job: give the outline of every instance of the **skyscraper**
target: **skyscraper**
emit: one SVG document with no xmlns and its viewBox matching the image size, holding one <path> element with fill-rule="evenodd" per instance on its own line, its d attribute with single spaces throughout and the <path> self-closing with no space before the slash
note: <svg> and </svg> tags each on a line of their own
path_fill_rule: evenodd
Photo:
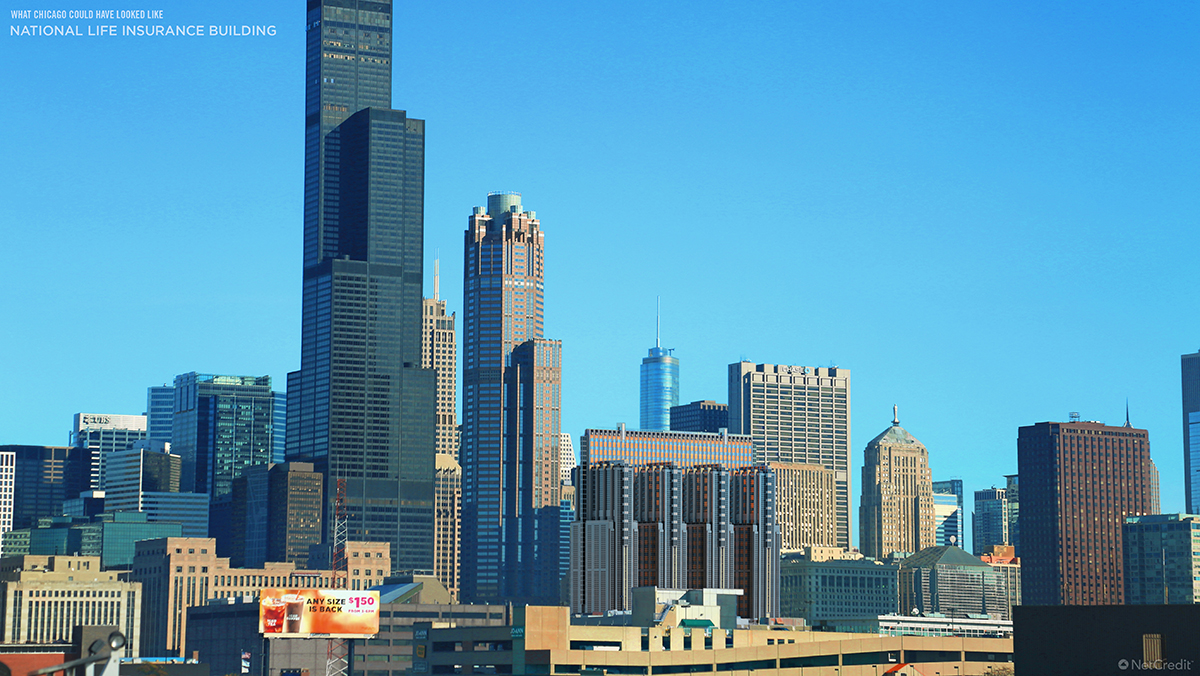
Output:
<svg viewBox="0 0 1200 676">
<path fill-rule="evenodd" d="M 972 518 L 973 554 L 977 556 L 982 555 L 987 548 L 994 546 L 1011 546 L 1010 528 L 1012 523 L 1005 489 L 992 487 L 986 489 L 976 490 L 974 494 L 974 508 Z"/>
<path fill-rule="evenodd" d="M 462 549 L 461 594 L 463 602 L 518 601 L 558 602 L 557 581 L 539 579 L 541 572 L 558 571 L 561 541 L 557 535 L 560 488 L 559 455 L 562 342 L 543 339 L 544 238 L 535 212 L 522 210 L 520 193 L 496 192 L 488 195 L 487 208 L 475 207 L 465 234 L 464 269 L 463 412 L 460 461 L 463 474 L 462 539 L 472 545 Z"/>
<path fill-rule="evenodd" d="M 274 443 L 273 429 L 275 396 L 271 389 L 271 377 L 214 375 L 192 372 L 176 376 L 174 383 L 175 404 L 171 451 L 182 458 L 182 470 L 179 491 L 205 493 L 214 498 L 224 498 L 232 494 L 232 483 L 247 467 L 271 462 Z"/>
<path fill-rule="evenodd" d="M 146 412 L 147 424 L 147 438 L 153 441 L 171 442 L 173 427 L 174 405 L 174 386 L 166 384 L 148 387 Z"/>
<path fill-rule="evenodd" d="M 679 405 L 679 360 L 672 355 L 672 350 L 661 347 L 659 338 L 656 331 L 656 345 L 642 361 L 640 369 L 640 429 L 650 431 L 670 430 L 670 409 Z"/>
<path fill-rule="evenodd" d="M 881 559 L 895 552 L 916 553 L 935 545 L 935 525 L 931 473 L 927 448 L 900 425 L 896 413 L 891 426 L 868 443 L 864 452 L 859 546 L 865 556 Z"/>
<path fill-rule="evenodd" d="M 834 472 L 836 499 L 837 547 L 850 547 L 850 370 L 836 367 L 818 368 L 739 362 L 730 365 L 728 373 L 729 413 L 729 433 L 752 436 L 757 462 L 783 462 L 820 465 Z"/>
<path fill-rule="evenodd" d="M 1124 603 L 1122 527 L 1126 517 L 1146 515 L 1150 510 L 1150 451 L 1147 430 L 1128 427 L 1110 427 L 1098 422 L 1045 422 L 1018 428 L 1018 468 L 1021 481 L 1021 503 L 1020 516 L 1023 602 L 1028 605 L 1108 605 Z"/>
<path fill-rule="evenodd" d="M 138 415 L 78 413 L 74 415 L 71 442 L 76 448 L 87 449 L 92 463 L 90 489 L 101 490 L 105 489 L 107 460 L 111 452 L 127 450 L 133 443 L 147 438 L 147 416 Z"/>
<path fill-rule="evenodd" d="M 964 548 L 965 540 L 964 534 L 965 526 L 963 514 L 963 483 L 961 479 L 953 479 L 945 481 L 936 481 L 932 482 L 935 522 L 935 546 L 956 546 Z"/>
<path fill-rule="evenodd" d="M 439 453 L 436 458 L 436 476 L 435 480 L 436 500 L 435 574 L 453 598 L 458 599 L 460 573 L 461 539 L 462 469 L 451 454 Z"/>
<path fill-rule="evenodd" d="M 326 533 L 332 520 L 337 481 L 344 480 L 348 535 L 353 540 L 390 541 L 392 564 L 399 570 L 433 571 L 434 508 L 435 372 L 421 367 L 424 145 L 425 123 L 391 107 L 393 11 L 391 0 L 312 0 L 308 3 L 307 44 L 302 324 L 300 369 L 288 376 L 287 460 L 313 463 L 316 470 L 325 475 Z"/>
<path fill-rule="evenodd" d="M 1200 515 L 1200 350 L 1196 353 L 1181 355 L 1182 424 L 1183 430 L 1185 501 L 1188 513 Z"/>
<path fill-rule="evenodd" d="M 422 322 L 422 367 L 436 371 L 436 422 L 435 427 L 436 453 L 451 455 L 456 461 L 458 457 L 457 386 L 457 347 L 455 330 L 456 318 L 455 313 L 447 314 L 446 302 L 439 297 L 439 273 L 435 262 L 434 298 L 423 299 Z"/>
</svg>

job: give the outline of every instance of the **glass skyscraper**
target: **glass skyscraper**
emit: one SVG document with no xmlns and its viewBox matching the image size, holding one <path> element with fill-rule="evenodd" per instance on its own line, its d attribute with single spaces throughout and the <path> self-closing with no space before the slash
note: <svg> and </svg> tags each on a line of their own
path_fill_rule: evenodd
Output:
<svg viewBox="0 0 1200 676">
<path fill-rule="evenodd" d="M 183 459 L 179 491 L 209 494 L 213 498 L 223 498 L 232 494 L 232 483 L 247 467 L 271 462 L 273 447 L 274 396 L 269 376 L 240 376 L 200 374 L 193 372 L 176 376 L 174 383 L 175 402 L 171 452 Z"/>
<path fill-rule="evenodd" d="M 935 525 L 935 540 L 936 546 L 957 546 L 965 549 L 965 526 L 963 514 L 963 483 L 961 479 L 953 479 L 945 481 L 936 481 L 932 482 Z"/>
<path fill-rule="evenodd" d="M 670 409 L 679 405 L 679 360 L 671 355 L 672 350 L 659 346 L 656 340 L 656 345 L 642 361 L 640 371 L 640 429 L 650 431 L 664 431 L 670 429 Z"/>
<path fill-rule="evenodd" d="M 464 602 L 557 603 L 561 547 L 559 450 L 561 386 L 561 342 L 543 339 L 544 237 L 534 211 L 523 211 L 519 193 L 499 192 L 488 194 L 487 210 L 475 206 L 465 234 L 464 268 L 463 411 L 460 459 L 463 479 L 462 526 L 461 597 Z"/>
<path fill-rule="evenodd" d="M 396 570 L 433 571 L 435 372 L 421 368 L 424 144 L 424 123 L 390 107 L 392 71 L 392 3 L 388 0 L 309 0 L 306 29 L 307 58 L 301 367 L 287 378 L 287 456 L 290 461 L 311 462 L 326 478 L 327 532 L 331 525 L 338 480 L 344 480 L 349 540 L 388 541 Z"/>
<path fill-rule="evenodd" d="M 1185 501 L 1188 513 L 1200 515 L 1200 352 L 1181 355 L 1181 376 Z"/>
</svg>

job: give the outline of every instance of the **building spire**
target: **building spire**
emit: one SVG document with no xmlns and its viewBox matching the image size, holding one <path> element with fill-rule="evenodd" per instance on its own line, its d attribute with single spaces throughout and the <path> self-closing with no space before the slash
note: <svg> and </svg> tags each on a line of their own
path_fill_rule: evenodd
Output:
<svg viewBox="0 0 1200 676">
<path fill-rule="evenodd" d="M 440 263 L 440 249 L 435 257 L 434 276 L 434 300 L 439 301 L 440 269 L 439 271 Z"/>
<path fill-rule="evenodd" d="M 656 348 L 661 348 L 660 339 L 660 335 L 661 321 L 660 316 L 661 300 L 661 296 L 656 296 Z"/>
<path fill-rule="evenodd" d="M 1124 428 L 1131 428 L 1129 409 L 1129 402 L 1127 397 L 1126 406 L 1126 414 Z"/>
<path fill-rule="evenodd" d="M 892 421 L 894 426 L 899 426 L 898 413 L 898 404 L 893 406 L 894 417 Z"/>
</svg>

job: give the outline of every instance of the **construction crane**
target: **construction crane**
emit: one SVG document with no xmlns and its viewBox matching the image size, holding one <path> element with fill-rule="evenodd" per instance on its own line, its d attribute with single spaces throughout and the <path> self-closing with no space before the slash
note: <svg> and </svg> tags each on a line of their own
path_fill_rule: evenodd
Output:
<svg viewBox="0 0 1200 676">
<path fill-rule="evenodd" d="M 336 482 L 335 513 L 332 530 L 332 550 L 331 554 L 332 570 L 331 585 L 333 589 L 347 589 L 348 575 L 346 554 L 347 532 L 347 518 L 345 500 L 345 480 L 340 478 Z M 328 638 L 326 676 L 345 676 L 348 670 L 348 659 L 350 647 L 350 640 L 342 638 Z"/>
</svg>

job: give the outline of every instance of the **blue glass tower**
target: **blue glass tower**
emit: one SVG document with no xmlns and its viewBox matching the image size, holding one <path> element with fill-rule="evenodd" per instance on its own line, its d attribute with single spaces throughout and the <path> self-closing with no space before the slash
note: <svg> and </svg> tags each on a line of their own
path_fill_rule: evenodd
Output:
<svg viewBox="0 0 1200 676">
<path fill-rule="evenodd" d="M 679 360 L 671 355 L 672 349 L 662 348 L 656 318 L 656 346 L 650 349 L 647 357 L 643 359 L 640 372 L 640 406 L 639 429 L 650 431 L 663 431 L 670 430 L 670 409 L 679 405 Z"/>
<path fill-rule="evenodd" d="M 670 408 L 679 404 L 679 360 L 671 355 L 672 350 L 656 345 L 642 361 L 640 376 L 640 430 L 663 431 L 670 429 Z"/>
<path fill-rule="evenodd" d="M 1181 374 L 1182 408 L 1184 464 L 1185 504 L 1190 514 L 1200 514 L 1200 350 L 1196 353 L 1181 355 Z"/>
</svg>

